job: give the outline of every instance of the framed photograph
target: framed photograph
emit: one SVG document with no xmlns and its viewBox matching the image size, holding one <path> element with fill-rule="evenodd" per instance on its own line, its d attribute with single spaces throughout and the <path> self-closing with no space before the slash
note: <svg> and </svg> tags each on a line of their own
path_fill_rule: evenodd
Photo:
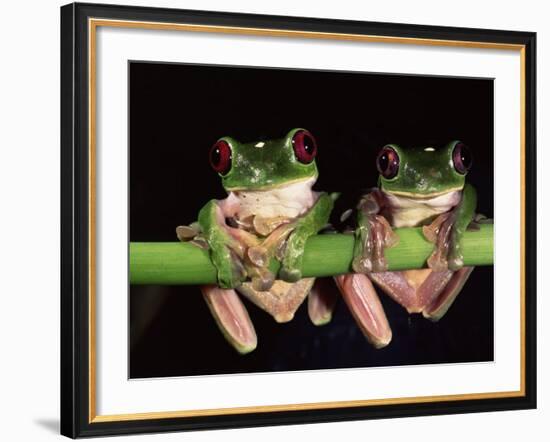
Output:
<svg viewBox="0 0 550 442">
<path fill-rule="evenodd" d="M 61 199 L 61 433 L 71 437 L 288 424 L 536 408 L 536 245 L 535 33 L 89 4 L 72 4 L 61 7 Z"/>
</svg>

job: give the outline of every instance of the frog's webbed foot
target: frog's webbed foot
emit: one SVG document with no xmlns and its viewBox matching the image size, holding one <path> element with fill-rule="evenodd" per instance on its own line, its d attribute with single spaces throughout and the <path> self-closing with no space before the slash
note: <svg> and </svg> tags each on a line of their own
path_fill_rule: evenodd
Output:
<svg viewBox="0 0 550 442">
<path fill-rule="evenodd" d="M 286 225 L 285 233 L 276 244 L 275 251 L 275 256 L 281 263 L 281 267 L 279 271 L 279 278 L 288 282 L 298 282 L 302 277 L 301 265 L 306 241 L 314 233 L 303 221 L 304 218 L 299 218 Z"/>
<path fill-rule="evenodd" d="M 275 281 L 275 275 L 269 268 L 270 260 L 275 257 L 279 259 L 286 240 L 295 227 L 293 223 L 286 222 L 280 224 L 260 243 L 250 246 L 247 250 L 245 256 L 245 265 L 248 273 L 251 279 L 254 290 L 261 291 L 269 290 Z"/>
<path fill-rule="evenodd" d="M 315 280 L 315 282 L 308 296 L 308 314 L 313 324 L 317 326 L 325 325 L 331 321 L 334 308 L 338 298 L 338 291 L 330 278 L 320 278 Z"/>
<path fill-rule="evenodd" d="M 281 263 L 281 267 L 279 271 L 279 277 L 288 282 L 294 282 L 299 281 L 302 277 L 302 263 L 306 243 L 309 237 L 316 234 L 321 230 L 327 226 L 330 214 L 332 210 L 334 201 L 331 195 L 322 192 L 316 195 L 316 202 L 309 209 L 306 213 L 293 220 L 289 225 L 293 228 L 285 242 L 281 242 L 277 250 L 277 258 Z"/>
<path fill-rule="evenodd" d="M 314 282 L 314 278 L 304 278 L 295 283 L 290 283 L 280 280 L 276 280 L 268 290 L 256 290 L 251 282 L 246 282 L 237 288 L 238 292 L 245 296 L 259 307 L 270 314 L 279 323 L 287 322 L 293 319 L 296 311 L 302 303 L 310 291 Z"/>
<path fill-rule="evenodd" d="M 422 312 L 424 317 L 434 321 L 438 321 L 444 316 L 462 289 L 474 268 L 467 266 L 460 269 L 454 272 L 450 280 L 441 292 L 430 304 L 426 306 Z"/>
<path fill-rule="evenodd" d="M 480 230 L 480 226 L 484 224 L 493 224 L 494 220 L 491 218 L 489 218 L 482 214 L 475 214 L 474 217 L 470 223 L 468 224 L 467 229 L 469 231 L 478 231 Z"/>
<path fill-rule="evenodd" d="M 185 225 L 177 226 L 176 230 L 176 234 L 179 240 L 183 242 L 193 240 L 196 236 L 200 234 L 201 230 L 199 223 L 193 223 L 190 225 Z"/>
<path fill-rule="evenodd" d="M 302 278 L 301 263 L 303 254 L 303 250 L 307 237 L 303 237 L 298 235 L 293 237 L 288 241 L 285 253 L 282 260 L 282 265 L 279 272 L 279 277 L 285 281 L 292 282 L 298 281 Z"/>
<path fill-rule="evenodd" d="M 437 321 L 445 314 L 457 296 L 474 267 L 464 267 L 457 271 L 446 270 L 439 272 L 428 269 L 421 269 L 391 272 L 372 273 L 369 278 L 381 288 L 391 298 L 406 309 L 410 313 L 422 313 L 424 317 Z"/>
<path fill-rule="evenodd" d="M 392 338 L 392 332 L 380 301 L 372 283 L 366 275 L 359 273 L 352 273 L 333 277 L 343 297 L 358 325 L 369 342 L 378 349 L 388 345 Z"/>
<path fill-rule="evenodd" d="M 438 216 L 431 224 L 423 227 L 423 233 L 427 240 L 435 244 L 435 248 L 431 255 L 427 261 L 428 267 L 437 272 L 448 270 L 457 270 L 464 266 L 462 250 L 456 230 L 454 227 L 456 220 L 456 216 L 455 212 L 451 211 Z"/>
<path fill-rule="evenodd" d="M 244 354 L 253 351 L 257 345 L 257 338 L 255 330 L 245 307 L 235 291 L 231 289 L 222 289 L 215 285 L 206 285 L 201 287 L 202 294 L 218 326 L 226 339 L 239 353 Z"/>
<path fill-rule="evenodd" d="M 365 220 L 355 231 L 356 240 L 352 267 L 356 272 L 361 273 L 381 272 L 387 270 L 387 264 L 384 251 L 386 247 L 392 247 L 398 243 L 399 239 L 392 229 L 387 220 L 382 215 L 370 215 Z"/>
<path fill-rule="evenodd" d="M 246 232 L 234 234 L 230 232 L 239 232 L 239 229 L 233 229 L 226 225 L 221 215 L 218 207 L 214 207 L 216 215 L 215 223 L 208 233 L 202 231 L 199 223 L 194 223 L 188 226 L 177 226 L 176 233 L 179 240 L 184 242 L 188 242 L 204 249 L 208 249 L 212 261 L 217 270 L 218 284 L 221 288 L 229 289 L 237 286 L 246 279 L 247 274 L 243 259 L 246 248 L 246 241 L 249 239 L 243 236 Z"/>
<path fill-rule="evenodd" d="M 294 228 L 286 240 L 280 244 L 277 250 L 277 258 L 281 263 L 281 267 L 279 271 L 280 278 L 288 282 L 294 282 L 299 281 L 302 277 L 302 262 L 306 243 L 309 237 L 317 233 L 317 229 L 312 229 L 311 226 L 299 219 L 293 223 Z"/>
<path fill-rule="evenodd" d="M 406 309 L 410 313 L 422 313 L 428 304 L 429 306 L 444 289 L 452 277 L 453 272 L 448 270 L 441 272 L 436 272 L 429 269 L 411 270 L 387 272 L 379 272 L 370 274 L 369 278 L 375 283 L 391 298 Z"/>
<path fill-rule="evenodd" d="M 358 216 L 357 221 L 358 225 L 354 233 L 355 237 L 354 256 L 352 263 L 352 267 L 355 272 L 360 273 L 382 272 L 387 270 L 387 264 L 384 252 L 385 248 L 395 246 L 399 241 L 397 234 L 395 234 L 386 218 L 379 214 L 385 202 L 383 194 L 379 191 L 375 189 L 362 198 L 358 206 Z"/>
<path fill-rule="evenodd" d="M 185 225 L 177 226 L 176 231 L 177 238 L 182 242 L 188 242 L 203 249 L 208 249 L 208 243 L 205 238 L 201 234 L 201 229 L 199 224 L 195 222 L 190 225 Z"/>
</svg>

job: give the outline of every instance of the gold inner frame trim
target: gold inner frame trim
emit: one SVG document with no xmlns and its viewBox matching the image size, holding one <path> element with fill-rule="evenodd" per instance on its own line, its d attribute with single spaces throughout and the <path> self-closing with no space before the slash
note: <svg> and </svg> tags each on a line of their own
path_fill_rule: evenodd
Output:
<svg viewBox="0 0 550 442">
<path fill-rule="evenodd" d="M 520 397 L 525 396 L 525 295 L 525 152 L 526 144 L 525 135 L 526 80 L 525 45 L 483 42 L 353 34 L 286 30 L 278 29 L 222 26 L 101 19 L 89 18 L 88 23 L 88 46 L 89 140 L 89 305 L 89 408 L 88 419 L 90 423 L 223 415 L 323 409 L 357 407 L 450 401 L 475 400 Z M 520 389 L 516 391 L 507 391 L 377 399 L 255 406 L 209 409 L 196 409 L 173 411 L 101 415 L 96 415 L 96 286 L 95 282 L 96 270 L 96 121 L 96 31 L 99 26 L 106 27 L 129 28 L 244 35 L 317 39 L 394 44 L 409 44 L 416 45 L 505 50 L 518 51 L 520 55 L 520 155 L 521 179 L 520 274 L 521 283 L 520 294 Z"/>
</svg>

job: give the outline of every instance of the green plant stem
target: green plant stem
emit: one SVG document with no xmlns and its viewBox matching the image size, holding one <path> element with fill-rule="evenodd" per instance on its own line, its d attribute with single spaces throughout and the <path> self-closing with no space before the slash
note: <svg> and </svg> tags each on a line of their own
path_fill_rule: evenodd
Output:
<svg viewBox="0 0 550 442">
<path fill-rule="evenodd" d="M 130 284 L 186 285 L 216 283 L 216 270 L 209 258 L 208 251 L 188 243 L 177 242 L 149 243 L 132 242 L 130 246 Z M 302 269 L 304 277 L 330 276 L 349 272 L 353 250 L 353 236 L 342 234 L 326 234 L 311 237 L 306 245 Z M 424 238 L 420 228 L 395 229 L 400 238 L 399 245 L 385 251 L 389 270 L 401 270 L 425 268 L 427 259 L 433 250 L 433 245 Z M 480 230 L 466 232 L 462 239 L 464 264 L 476 266 L 493 265 L 493 224 L 480 225 Z M 270 268 L 275 271 L 279 268 L 277 261 L 272 261 Z"/>
</svg>

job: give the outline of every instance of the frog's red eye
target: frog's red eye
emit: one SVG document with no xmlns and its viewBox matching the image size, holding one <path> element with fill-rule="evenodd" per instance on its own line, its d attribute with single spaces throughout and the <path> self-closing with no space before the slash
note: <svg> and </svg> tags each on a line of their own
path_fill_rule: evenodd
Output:
<svg viewBox="0 0 550 442">
<path fill-rule="evenodd" d="M 298 130 L 294 135 L 292 139 L 292 143 L 296 159 L 300 162 L 304 164 L 308 164 L 312 162 L 315 158 L 317 151 L 317 147 L 316 142 L 314 138 L 311 133 L 305 130 Z"/>
<path fill-rule="evenodd" d="M 399 169 L 399 156 L 396 150 L 389 146 L 385 146 L 378 155 L 377 160 L 377 168 L 380 174 L 386 179 L 390 179 L 394 178 L 397 174 Z"/>
<path fill-rule="evenodd" d="M 455 146 L 453 150 L 452 157 L 454 166 L 457 172 L 464 175 L 469 171 L 472 165 L 473 160 L 470 152 L 468 148 L 464 143 L 458 142 Z"/>
<path fill-rule="evenodd" d="M 229 172 L 231 168 L 232 156 L 231 147 L 227 142 L 223 140 L 219 140 L 211 147 L 209 155 L 210 163 L 213 169 L 219 174 L 224 175 Z"/>
</svg>

